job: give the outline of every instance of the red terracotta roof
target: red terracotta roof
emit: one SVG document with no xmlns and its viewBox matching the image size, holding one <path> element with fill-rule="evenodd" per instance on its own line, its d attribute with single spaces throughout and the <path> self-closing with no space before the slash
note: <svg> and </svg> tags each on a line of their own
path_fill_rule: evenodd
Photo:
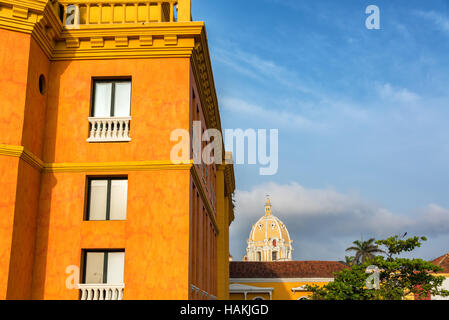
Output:
<svg viewBox="0 0 449 320">
<path fill-rule="evenodd" d="M 334 273 L 342 270 L 348 266 L 340 262 L 332 261 L 287 261 L 285 262 L 230 262 L 230 278 L 332 278 Z"/>
<path fill-rule="evenodd" d="M 448 253 L 432 261 L 432 263 L 441 267 L 444 269 L 441 273 L 449 273 L 449 253 Z"/>
</svg>

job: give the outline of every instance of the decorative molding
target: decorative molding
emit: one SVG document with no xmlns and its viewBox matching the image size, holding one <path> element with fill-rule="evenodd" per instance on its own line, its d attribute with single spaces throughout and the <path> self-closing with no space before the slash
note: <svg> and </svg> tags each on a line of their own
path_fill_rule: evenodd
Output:
<svg viewBox="0 0 449 320">
<path fill-rule="evenodd" d="M 93 48 L 104 47 L 104 38 L 102 37 L 93 37 L 90 39 L 91 43 L 91 47 Z"/>
<path fill-rule="evenodd" d="M 218 101 L 214 81 L 207 39 L 205 29 L 197 39 L 192 57 L 193 72 L 197 83 L 201 104 L 203 107 L 205 117 L 208 128 L 215 128 L 221 131 L 221 123 L 218 106 Z"/>
<path fill-rule="evenodd" d="M 62 173 L 85 172 L 104 172 L 127 171 L 140 171 L 163 170 L 191 170 L 193 166 L 193 160 L 186 164 L 173 164 L 170 160 L 166 161 L 139 161 L 117 162 L 112 162 L 76 163 L 45 163 L 35 155 L 22 146 L 16 146 L 0 144 L 0 155 L 20 158 L 37 169 L 45 173 Z"/>
<path fill-rule="evenodd" d="M 176 35 L 165 35 L 164 38 L 165 45 L 169 46 L 173 46 L 178 44 L 178 36 Z"/>
<path fill-rule="evenodd" d="M 213 211 L 205 191 L 202 184 L 196 168 L 193 164 L 193 159 L 192 162 L 191 175 L 193 179 L 197 189 L 198 190 L 203 203 L 206 209 L 208 216 L 209 216 L 218 235 L 220 231 L 218 225 L 216 221 L 216 217 L 214 211 Z"/>
<path fill-rule="evenodd" d="M 309 291 L 305 288 L 305 285 L 301 285 L 303 286 L 296 287 L 291 289 L 291 290 L 293 293 L 300 292 L 305 292 Z"/>
<path fill-rule="evenodd" d="M 15 6 L 24 8 L 28 8 L 29 10 L 36 11 L 43 11 L 44 9 L 47 5 L 49 1 L 47 0 L 1 0 L 0 3 L 3 6 L 11 7 Z M 54 0 L 51 1 L 54 2 Z"/>
<path fill-rule="evenodd" d="M 140 42 L 140 46 L 152 46 L 153 44 L 153 36 L 151 35 L 146 35 L 144 36 L 140 36 L 139 38 Z"/>
<path fill-rule="evenodd" d="M 28 19 L 28 8 L 19 6 L 17 5 L 13 5 L 12 12 L 12 16 L 16 18 L 24 19 Z"/>
<path fill-rule="evenodd" d="M 41 160 L 36 156 L 32 153 L 27 150 L 22 146 L 14 146 L 10 145 L 0 144 L 0 155 L 14 157 L 18 158 L 22 160 L 30 165 L 40 171 L 43 169 L 44 165 L 43 161 Z"/>
<path fill-rule="evenodd" d="M 67 38 L 65 39 L 66 47 L 69 48 L 79 48 L 80 45 L 79 38 Z"/>
<path fill-rule="evenodd" d="M 116 36 L 115 39 L 115 43 L 116 47 L 128 47 L 129 43 L 128 41 L 128 37 L 126 36 Z"/>
<path fill-rule="evenodd" d="M 55 10 L 53 1 L 23 0 L 18 0 L 10 1 L 0 0 L 0 27 L 9 30 L 29 34 L 35 39 L 49 59 L 51 59 L 55 39 L 59 36 L 62 30 L 62 24 Z"/>
<path fill-rule="evenodd" d="M 104 172 L 127 171 L 141 171 L 164 170 L 190 170 L 193 164 L 174 164 L 170 161 L 131 161 L 129 162 L 118 162 L 96 163 L 57 163 L 45 164 L 43 169 L 45 173 L 53 173 L 88 172 Z"/>
</svg>

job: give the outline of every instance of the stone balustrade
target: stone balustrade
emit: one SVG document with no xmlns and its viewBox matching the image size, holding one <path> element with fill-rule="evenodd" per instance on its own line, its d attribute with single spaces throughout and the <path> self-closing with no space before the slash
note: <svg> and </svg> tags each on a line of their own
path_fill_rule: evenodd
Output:
<svg viewBox="0 0 449 320">
<path fill-rule="evenodd" d="M 130 134 L 130 127 L 131 117 L 114 117 L 108 118 L 90 117 L 88 118 L 90 125 L 90 135 L 86 142 L 127 142 L 131 141 Z"/>
<path fill-rule="evenodd" d="M 138 0 L 132 1 L 128 0 L 58 0 L 61 10 L 61 18 L 65 26 L 69 28 L 78 27 L 85 25 L 122 24 L 141 24 L 157 22 L 186 22 L 191 21 L 191 0 Z"/>
<path fill-rule="evenodd" d="M 79 284 L 78 287 L 81 292 L 81 296 L 80 300 L 122 300 L 123 298 L 124 289 L 125 285 L 121 284 L 113 285 L 115 284 Z"/>
</svg>

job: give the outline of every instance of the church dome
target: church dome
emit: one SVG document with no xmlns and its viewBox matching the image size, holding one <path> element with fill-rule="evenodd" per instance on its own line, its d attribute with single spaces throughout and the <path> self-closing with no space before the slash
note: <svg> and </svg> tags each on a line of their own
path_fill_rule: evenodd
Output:
<svg viewBox="0 0 449 320">
<path fill-rule="evenodd" d="M 267 198 L 264 216 L 259 219 L 252 227 L 248 241 L 247 256 L 247 261 L 287 261 L 291 260 L 292 245 L 291 245 L 292 241 L 286 226 L 280 219 L 272 214 L 272 206 L 269 198 Z"/>
</svg>

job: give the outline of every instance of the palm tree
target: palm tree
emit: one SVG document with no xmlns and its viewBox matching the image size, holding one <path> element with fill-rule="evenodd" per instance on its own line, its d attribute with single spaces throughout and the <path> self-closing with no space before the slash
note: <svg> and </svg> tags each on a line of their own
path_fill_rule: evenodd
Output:
<svg viewBox="0 0 449 320">
<path fill-rule="evenodd" d="M 345 261 L 344 263 L 349 266 L 351 266 L 354 262 L 354 258 L 356 257 L 352 256 L 345 256 Z"/>
<path fill-rule="evenodd" d="M 373 258 L 376 254 L 381 253 L 385 253 L 383 250 L 379 249 L 379 247 L 374 243 L 376 239 L 372 238 L 367 241 L 359 240 L 357 240 L 353 242 L 354 246 L 347 248 L 346 251 L 353 251 L 355 252 L 355 256 L 353 260 L 353 263 L 357 265 L 363 264 L 368 257 L 369 259 Z"/>
</svg>

